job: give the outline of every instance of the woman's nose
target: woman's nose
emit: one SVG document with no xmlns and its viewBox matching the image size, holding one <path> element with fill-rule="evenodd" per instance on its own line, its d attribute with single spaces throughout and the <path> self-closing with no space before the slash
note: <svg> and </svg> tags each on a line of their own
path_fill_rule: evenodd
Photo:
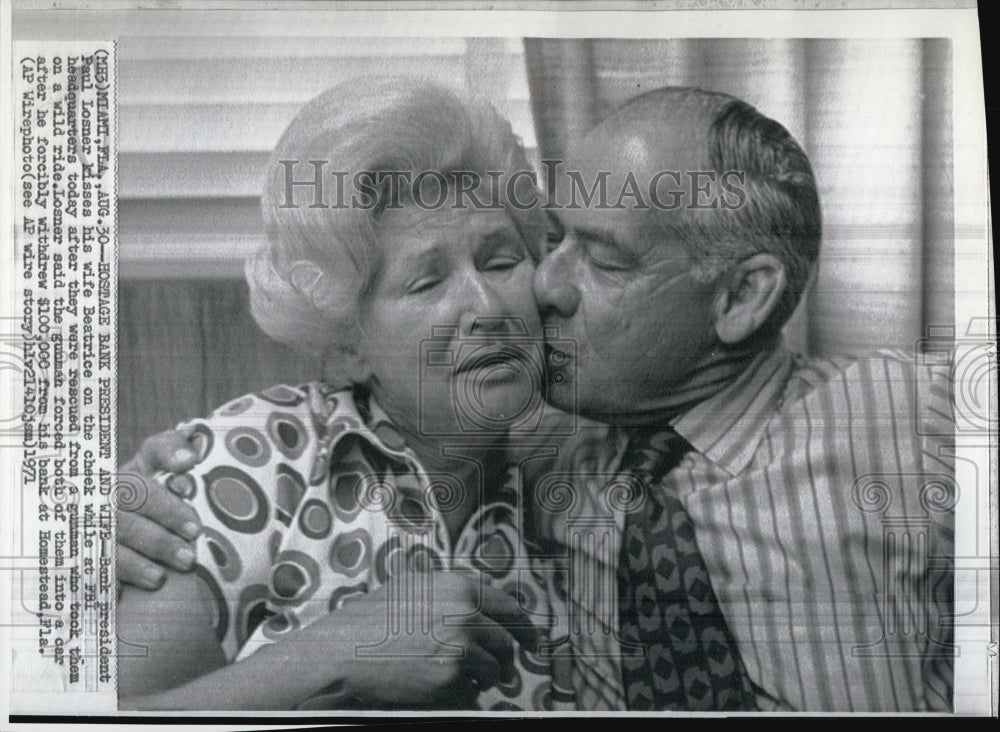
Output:
<svg viewBox="0 0 1000 732">
<path fill-rule="evenodd" d="M 463 337 L 512 334 L 516 329 L 516 323 L 508 322 L 513 320 L 511 310 L 501 293 L 478 272 L 469 277 L 466 290 L 467 302 L 461 318 L 460 331 Z"/>
<path fill-rule="evenodd" d="M 537 267 L 534 278 L 534 292 L 539 311 L 543 315 L 550 311 L 564 317 L 570 317 L 575 313 L 580 301 L 580 291 L 572 275 L 572 269 L 568 260 L 568 243 L 564 242 L 555 250 L 547 254 Z"/>
</svg>

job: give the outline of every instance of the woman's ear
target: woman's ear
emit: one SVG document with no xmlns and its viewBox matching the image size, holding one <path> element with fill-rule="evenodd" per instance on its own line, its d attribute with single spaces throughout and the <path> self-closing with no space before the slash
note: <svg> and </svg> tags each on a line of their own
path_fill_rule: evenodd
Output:
<svg viewBox="0 0 1000 732">
<path fill-rule="evenodd" d="M 785 267 L 778 258 L 770 254 L 760 253 L 741 261 L 722 282 L 727 285 L 717 292 L 714 304 L 716 334 L 723 343 L 736 344 L 753 334 L 769 317 L 779 303 L 786 286 L 786 276 Z"/>
</svg>

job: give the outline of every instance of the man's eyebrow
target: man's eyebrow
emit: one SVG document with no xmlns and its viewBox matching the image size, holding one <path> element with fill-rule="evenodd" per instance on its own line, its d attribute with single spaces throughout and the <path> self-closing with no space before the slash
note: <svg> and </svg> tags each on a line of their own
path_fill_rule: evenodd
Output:
<svg viewBox="0 0 1000 732">
<path fill-rule="evenodd" d="M 605 245 L 620 250 L 622 248 L 612 234 L 607 232 L 595 229 L 591 229 L 586 227 L 574 227 L 574 232 L 577 236 L 586 240 Z"/>
</svg>

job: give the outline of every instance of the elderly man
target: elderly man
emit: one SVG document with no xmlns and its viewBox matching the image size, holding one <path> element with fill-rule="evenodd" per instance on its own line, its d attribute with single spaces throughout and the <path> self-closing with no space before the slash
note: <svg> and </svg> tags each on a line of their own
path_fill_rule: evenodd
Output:
<svg viewBox="0 0 1000 732">
<path fill-rule="evenodd" d="M 781 334 L 816 264 L 820 237 L 819 201 L 808 159 L 783 127 L 735 98 L 693 89 L 666 87 L 626 103 L 577 143 L 564 165 L 565 178 L 547 205 L 552 218 L 551 250 L 536 272 L 535 293 L 544 322 L 576 346 L 575 353 L 555 353 L 547 397 L 554 405 L 612 425 L 610 437 L 586 450 L 566 450 L 559 470 L 569 471 L 581 499 L 569 510 L 543 512 L 542 524 L 557 553 L 565 548 L 574 580 L 553 584 L 567 602 L 577 698 L 583 709 L 876 711 L 949 710 L 952 691 L 950 474 L 948 452 L 931 437 L 951 433 L 947 374 L 924 373 L 902 355 L 827 360 L 804 359 L 783 348 Z M 155 491 L 143 516 L 128 516 L 125 535 L 144 535 L 144 553 L 186 565 L 194 559 L 177 534 L 192 536 L 197 529 L 166 495 Z M 148 442 L 132 466 L 140 473 L 188 466 L 181 435 L 165 435 Z M 159 570 L 123 546 L 123 580 L 154 586 Z M 603 542 L 581 542 L 579 526 L 613 526 Z M 630 496 L 609 499 L 624 484 Z"/>
<path fill-rule="evenodd" d="M 911 358 L 808 360 L 784 350 L 780 334 L 815 266 L 820 240 L 820 214 L 815 182 L 806 156 L 783 127 L 732 96 L 670 87 L 648 93 L 623 106 L 590 132 L 565 162 L 567 176 L 592 182 L 608 171 L 607 190 L 648 192 L 620 206 L 572 206 L 573 180 L 554 216 L 554 246 L 536 272 L 535 294 L 544 322 L 578 345 L 574 362 L 562 365 L 547 394 L 553 404 L 617 426 L 625 449 L 604 463 L 642 479 L 646 505 L 625 511 L 621 552 L 575 551 L 576 573 L 585 565 L 594 581 L 577 583 L 577 593 L 617 583 L 618 612 L 601 613 L 603 596 L 570 597 L 570 607 L 591 620 L 612 620 L 606 634 L 576 633 L 578 695 L 583 708 L 740 708 L 859 711 L 951 708 L 950 579 L 947 571 L 930 573 L 929 563 L 953 553 L 948 505 L 930 506 L 919 496 L 936 475 L 950 488 L 948 459 L 926 435 L 952 432 L 946 375 L 918 373 Z M 679 206 L 657 206 L 653 192 L 655 180 L 695 180 Z M 926 524 L 918 542 L 912 524 L 897 545 L 885 517 L 917 516 Z M 879 514 L 866 488 L 896 491 L 893 508 Z M 924 402 L 936 400 L 929 414 L 942 424 L 926 424 L 913 406 L 918 387 Z M 727 173 L 742 182 L 742 195 L 727 196 L 722 184 Z M 555 538 L 571 543 L 571 516 Z"/>
</svg>

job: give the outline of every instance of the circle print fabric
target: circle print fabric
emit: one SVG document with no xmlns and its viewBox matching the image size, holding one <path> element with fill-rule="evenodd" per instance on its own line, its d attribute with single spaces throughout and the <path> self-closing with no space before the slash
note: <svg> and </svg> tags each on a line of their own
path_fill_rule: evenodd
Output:
<svg viewBox="0 0 1000 732">
<path fill-rule="evenodd" d="M 208 418 L 185 425 L 202 460 L 188 473 L 166 476 L 167 487 L 195 507 L 205 528 L 198 540 L 198 574 L 205 580 L 215 605 L 216 631 L 228 661 L 243 659 L 265 644 L 279 642 L 404 572 L 420 573 L 433 583 L 434 570 L 463 570 L 512 595 L 531 619 L 551 618 L 545 590 L 528 566 L 529 557 L 517 530 L 515 471 L 510 471 L 501 502 L 482 507 L 466 522 L 452 547 L 442 516 L 440 478 L 425 472 L 382 410 L 372 402 L 360 410 L 352 395 L 318 382 L 298 387 L 280 385 L 231 401 Z M 511 672 L 495 686 L 479 694 L 480 709 L 569 709 L 575 705 L 568 677 L 555 680 L 550 656 L 517 647 Z M 299 708 L 340 708 L 349 701 L 330 691 L 300 703 Z"/>
</svg>

